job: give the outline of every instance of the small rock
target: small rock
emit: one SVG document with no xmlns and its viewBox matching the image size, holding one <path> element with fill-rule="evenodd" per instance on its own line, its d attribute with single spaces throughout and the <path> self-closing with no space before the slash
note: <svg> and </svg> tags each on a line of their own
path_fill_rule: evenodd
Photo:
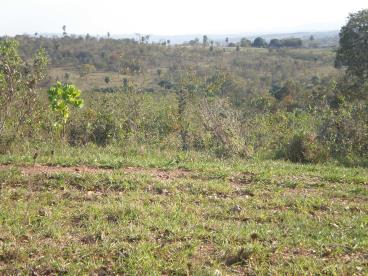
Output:
<svg viewBox="0 0 368 276">
<path fill-rule="evenodd" d="M 91 200 L 92 199 L 95 197 L 95 193 L 92 191 L 88 191 L 87 194 L 87 198 Z"/>
<path fill-rule="evenodd" d="M 235 212 L 241 212 L 242 208 L 241 206 L 237 205 L 236 205 L 230 209 L 230 211 Z"/>
</svg>

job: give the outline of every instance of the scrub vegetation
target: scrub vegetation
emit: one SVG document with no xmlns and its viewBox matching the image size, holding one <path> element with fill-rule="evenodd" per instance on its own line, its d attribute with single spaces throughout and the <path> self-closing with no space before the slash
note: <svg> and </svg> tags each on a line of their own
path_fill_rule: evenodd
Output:
<svg viewBox="0 0 368 276">
<path fill-rule="evenodd" d="M 368 275 L 368 84 L 367 9 L 351 15 L 340 32 L 338 45 L 333 46 L 324 39 L 307 38 L 253 39 L 214 41 L 206 35 L 179 45 L 164 41 L 153 44 L 146 35 L 132 40 L 69 35 L 63 25 L 63 37 L 21 36 L 0 38 L 0 274 L 9 275 L 111 275 L 115 274 L 138 275 L 284 275 Z"/>
</svg>

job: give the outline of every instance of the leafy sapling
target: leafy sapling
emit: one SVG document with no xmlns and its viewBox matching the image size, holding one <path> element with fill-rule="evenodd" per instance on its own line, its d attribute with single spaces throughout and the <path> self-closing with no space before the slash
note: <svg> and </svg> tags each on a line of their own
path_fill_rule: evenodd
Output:
<svg viewBox="0 0 368 276">
<path fill-rule="evenodd" d="M 79 108 L 83 107 L 84 102 L 81 98 L 81 91 L 71 84 L 62 84 L 61 82 L 57 82 L 56 85 L 52 86 L 48 91 L 48 98 L 50 103 L 50 107 L 52 111 L 56 113 L 58 118 L 54 125 L 56 129 L 62 130 L 61 134 L 63 139 L 65 138 L 65 126 L 67 122 L 70 115 L 70 107 L 75 107 Z"/>
</svg>

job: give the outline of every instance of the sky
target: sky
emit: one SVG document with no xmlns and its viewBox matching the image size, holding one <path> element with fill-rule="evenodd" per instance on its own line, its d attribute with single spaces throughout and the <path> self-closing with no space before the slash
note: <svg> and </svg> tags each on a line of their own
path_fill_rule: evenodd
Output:
<svg viewBox="0 0 368 276">
<path fill-rule="evenodd" d="M 267 33 L 338 30 L 346 21 L 347 16 L 351 13 L 368 7 L 368 0 L 220 0 L 136 0 L 132 1 L 118 0 L 0 0 L 0 36 L 6 35 L 44 33 L 62 33 L 62 25 L 66 25 L 68 33 L 78 34 L 105 35 L 108 31 L 113 35 L 137 33 L 155 35 L 221 34 Z"/>
</svg>

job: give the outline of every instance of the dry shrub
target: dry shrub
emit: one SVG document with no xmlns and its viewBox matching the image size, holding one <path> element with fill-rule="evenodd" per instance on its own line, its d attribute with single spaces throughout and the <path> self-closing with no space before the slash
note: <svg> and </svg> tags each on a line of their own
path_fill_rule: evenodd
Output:
<svg viewBox="0 0 368 276">
<path fill-rule="evenodd" d="M 244 141 L 241 134 L 241 124 L 239 118 L 239 116 L 226 98 L 216 98 L 209 101 L 206 99 L 201 102 L 200 107 L 200 114 L 205 131 L 209 136 L 209 146 L 215 153 L 219 157 L 227 157 L 237 155 L 247 156 L 248 155 Z"/>
<path fill-rule="evenodd" d="M 294 135 L 290 142 L 286 145 L 284 154 L 285 154 L 284 158 L 292 162 L 307 163 L 317 163 L 322 162 L 327 160 L 328 156 L 328 150 L 319 143 L 317 136 L 313 133 L 304 133 L 300 134 Z"/>
</svg>

